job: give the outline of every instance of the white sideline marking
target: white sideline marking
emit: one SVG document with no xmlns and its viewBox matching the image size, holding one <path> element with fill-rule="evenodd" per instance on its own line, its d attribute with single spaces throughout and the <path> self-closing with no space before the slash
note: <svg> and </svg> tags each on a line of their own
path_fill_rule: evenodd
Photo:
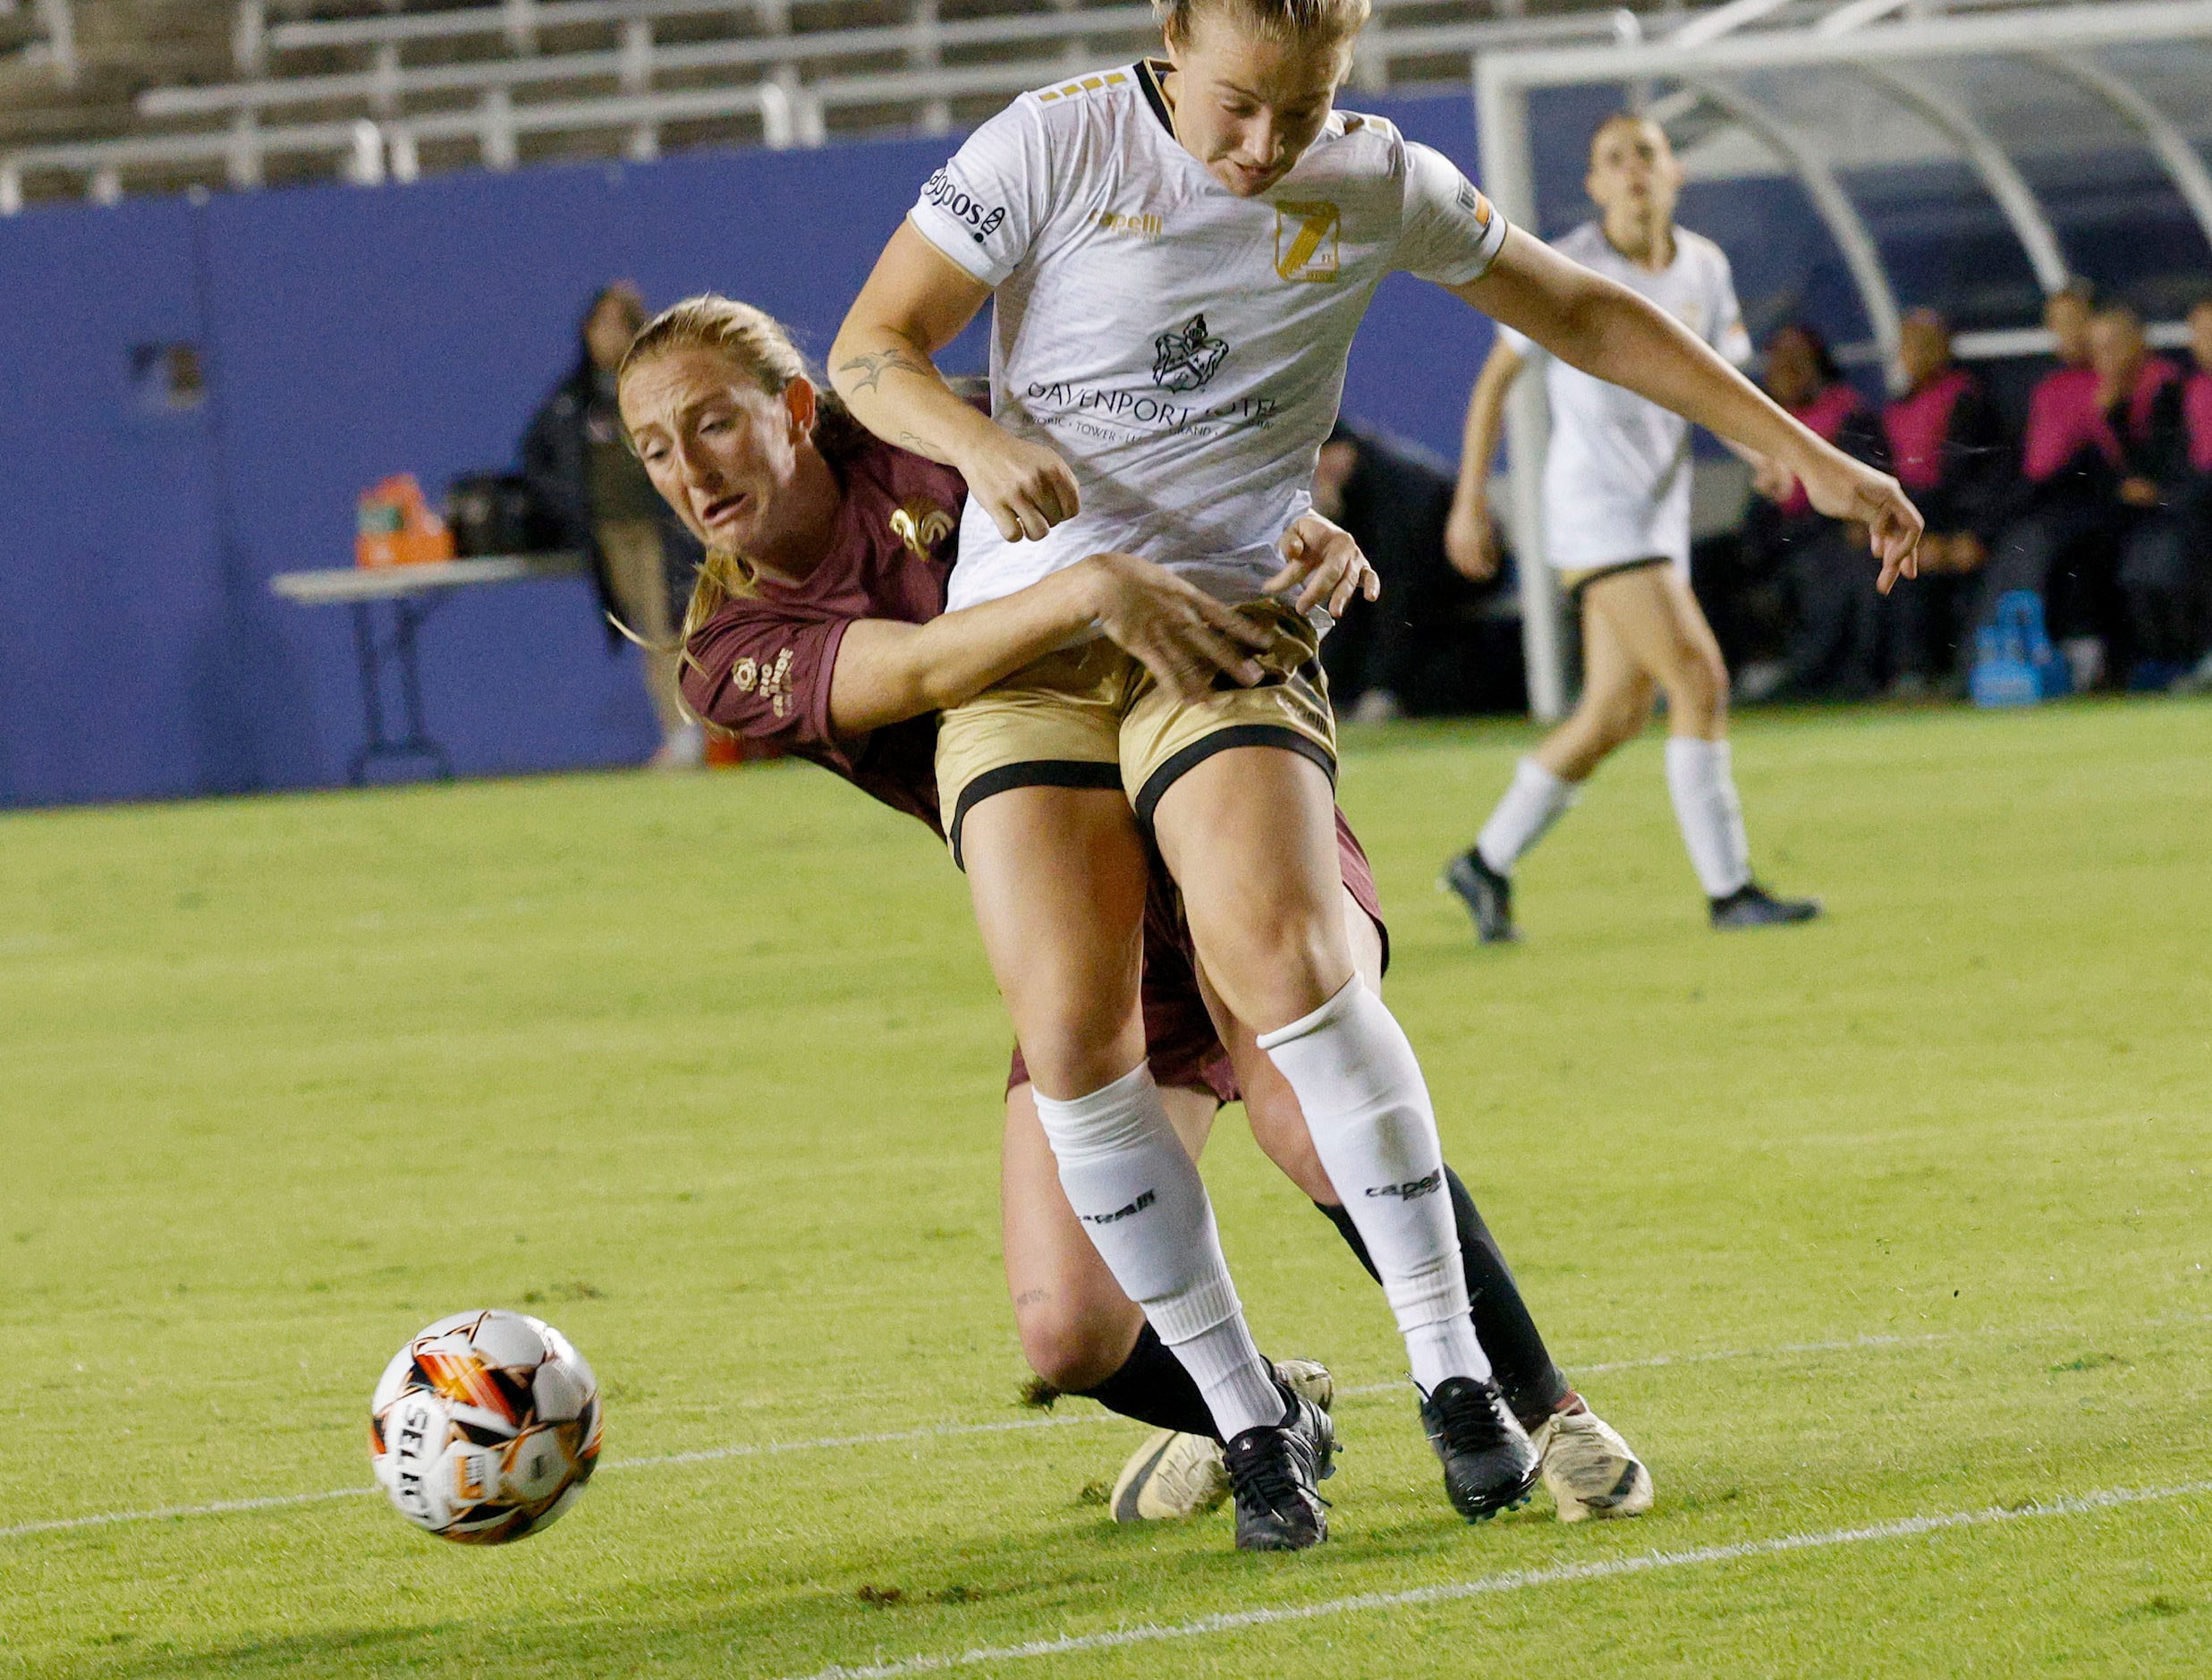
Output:
<svg viewBox="0 0 2212 1680">
<path fill-rule="evenodd" d="M 1089 1426 L 1109 1421 L 1130 1421 L 1110 1412 L 978 1423 L 947 1423 L 914 1430 L 799 1441 L 744 1444 L 610 1462 L 604 1469 L 646 1468 L 725 1460 L 733 1458 L 951 1437 L 1055 1428 Z"/>
<path fill-rule="evenodd" d="M 286 1507 L 354 1497 L 377 1490 L 372 1488 L 354 1487 L 318 1492 L 133 1511 L 115 1512 L 32 1522 L 0 1528 L 0 1538 L 163 1519 L 191 1517 Z"/>
<path fill-rule="evenodd" d="M 742 1444 L 679 1453 L 608 1461 L 599 1467 L 601 1471 L 660 1467 L 779 1454 L 1020 1430 L 1090 1426 L 1125 1420 L 1106 1412 L 979 1423 L 946 1423 L 911 1430 L 796 1441 Z M 309 1493 L 44 1520 L 0 1527 L 0 1538 L 165 1519 L 206 1516 L 287 1507 L 374 1494 L 378 1490 L 373 1484 Z"/>
<path fill-rule="evenodd" d="M 1109 1412 L 977 1423 L 945 1423 L 911 1430 L 786 1442 L 751 1443 L 606 1462 L 601 1470 L 644 1468 L 935 1438 L 1125 1421 Z M 1642 1359 L 1576 1365 L 1575 1371 L 1599 1373 L 1749 1358 L 1924 1345 L 1970 1336 L 2036 1336 L 2088 1334 L 2068 1325 L 2025 1330 L 1999 1327 L 1908 1336 L 1866 1335 L 1841 1340 L 1685 1354 L 1663 1354 Z M 225 1515 L 296 1506 L 376 1493 L 374 1485 L 300 1494 L 56 1518 L 0 1527 L 0 1539 L 134 1523 Z M 1407 1384 L 1397 1381 L 1343 1387 L 1337 1394 L 1349 1397 L 1402 1392 Z M 2182 1314 L 2140 1319 L 2123 1328 L 2135 1328 L 2174 1322 L 2208 1322 L 2212 1316 Z"/>
<path fill-rule="evenodd" d="M 1216 1614 L 1172 1625 L 1143 1624 L 1093 1633 L 950 1653 L 928 1653 L 859 1667 L 831 1666 L 794 1680 L 887 1680 L 894 1676 L 1184 1639 L 1360 1612 L 1453 1601 L 1555 1584 L 1606 1580 L 1655 1571 L 1914 1536 L 2035 1517 L 2088 1514 L 2109 1508 L 2212 1492 L 2212 1480 L 2161 1488 L 2110 1489 L 2016 1506 L 1918 1516 L 1859 1527 L 1718 1545 L 1679 1552 L 1653 1552 L 1606 1561 L 1519 1571 L 1400 1591 L 1360 1594 L 1305 1605 Z"/>
<path fill-rule="evenodd" d="M 1970 1329 L 1910 1335 L 1866 1334 L 1837 1340 L 1779 1345 L 1768 1347 L 1665 1354 L 1606 1362 L 1576 1363 L 1571 1368 L 1575 1375 L 1614 1372 L 1747 1359 L 1927 1345 L 1970 1337 L 2003 1336 L 2021 1338 L 2093 1334 L 2074 1326 L 2051 1325 L 2024 1329 L 2013 1327 L 1986 1326 Z M 2212 1323 L 2212 1315 L 2180 1314 L 2150 1318 L 2106 1327 L 2106 1330 L 2146 1328 L 2170 1324 Z M 1401 1381 L 1344 1387 L 1336 1392 L 1344 1397 L 1402 1392 L 1409 1383 Z"/>
<path fill-rule="evenodd" d="M 1761 1357 L 1773 1357 L 1924 1345 L 1983 1335 L 2039 1336 L 2072 1333 L 2072 1327 L 2050 1327 L 2027 1331 L 1986 1328 L 1978 1330 L 1928 1333 L 1915 1336 L 1865 1335 L 1842 1340 L 1781 1345 L 1769 1348 L 1722 1350 L 1694 1353 L 1667 1354 L 1606 1362 L 1576 1363 L 1572 1368 L 1574 1374 L 1604 1373 Z M 1360 1396 L 1403 1391 L 1409 1383 L 1401 1381 L 1346 1387 L 1336 1391 L 1344 1396 Z"/>
</svg>

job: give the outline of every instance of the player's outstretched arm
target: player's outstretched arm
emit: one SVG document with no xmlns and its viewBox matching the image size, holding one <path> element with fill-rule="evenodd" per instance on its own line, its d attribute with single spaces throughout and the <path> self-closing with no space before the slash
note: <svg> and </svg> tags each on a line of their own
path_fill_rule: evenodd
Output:
<svg viewBox="0 0 2212 1680">
<path fill-rule="evenodd" d="M 1657 402 L 1737 445 L 1780 464 L 1801 480 L 1816 509 L 1833 518 L 1863 522 L 1881 570 L 1877 587 L 1886 593 L 1898 576 L 1914 577 L 1923 520 L 1894 479 L 1860 463 L 1804 427 L 1667 313 L 1632 292 L 1577 264 L 1516 228 L 1511 230 L 1495 264 L 1479 278 L 1451 289 L 1462 299 L 1585 372 Z"/>
<path fill-rule="evenodd" d="M 1445 533 L 1445 554 L 1453 568 L 1470 580 L 1483 581 L 1495 575 L 1500 561 L 1487 504 L 1488 482 L 1502 433 L 1506 400 L 1524 362 L 1502 338 L 1495 344 L 1472 391 L 1465 419 L 1459 474 Z"/>
<path fill-rule="evenodd" d="M 1013 437 L 953 393 L 931 359 L 963 330 L 991 294 L 989 289 L 945 257 L 909 223 L 903 223 L 887 245 L 838 333 L 829 357 L 831 381 L 856 419 L 882 439 L 958 469 L 1007 539 L 1038 539 L 1078 511 L 1077 484 L 1068 466 L 1052 450 Z"/>
</svg>

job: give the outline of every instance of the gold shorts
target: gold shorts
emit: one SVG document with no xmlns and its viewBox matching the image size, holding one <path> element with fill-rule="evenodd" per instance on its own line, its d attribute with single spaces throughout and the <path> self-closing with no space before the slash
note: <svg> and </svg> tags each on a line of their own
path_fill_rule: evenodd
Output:
<svg viewBox="0 0 2212 1680">
<path fill-rule="evenodd" d="M 954 861 L 962 862 L 962 824 L 975 804 L 998 792 L 1031 785 L 1121 789 L 1148 830 L 1157 802 L 1175 780 L 1215 752 L 1244 746 L 1275 746 L 1296 752 L 1318 764 L 1335 783 L 1336 754 L 1333 715 L 1318 657 L 1319 633 L 1295 610 L 1265 600 L 1242 609 L 1274 626 L 1276 641 L 1260 661 L 1267 675 L 1259 685 L 1245 689 L 1225 675 L 1203 700 L 1180 704 L 1161 690 L 1140 661 L 1104 638 L 1046 656 L 940 717 L 936 761 L 940 803 Z"/>
</svg>

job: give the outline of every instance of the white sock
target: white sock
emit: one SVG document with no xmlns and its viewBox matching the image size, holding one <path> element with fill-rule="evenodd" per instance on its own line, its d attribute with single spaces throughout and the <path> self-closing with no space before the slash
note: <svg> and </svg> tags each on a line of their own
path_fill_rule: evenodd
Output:
<svg viewBox="0 0 2212 1680">
<path fill-rule="evenodd" d="M 1558 777 L 1532 758 L 1521 759 L 1515 776 L 1479 836 L 1477 848 L 1485 864 L 1500 874 L 1510 874 L 1517 861 L 1540 838 L 1576 799 L 1577 786 Z"/>
<path fill-rule="evenodd" d="M 1130 1074 L 1089 1095 L 1065 1102 L 1036 1094 L 1039 1119 L 1055 1154 L 1060 1182 L 1092 1243 L 1125 1293 L 1143 1309 L 1156 1333 L 1186 1368 L 1204 1396 L 1224 1441 L 1250 1428 L 1282 1423 L 1285 1401 L 1249 1333 L 1221 1249 L 1209 1201 L 1195 1165 L 1174 1129 L 1148 1066 L 1141 1063 Z"/>
<path fill-rule="evenodd" d="M 1425 1394 L 1451 1375 L 1487 1379 L 1491 1370 L 1473 1332 L 1453 1217 L 1444 1187 L 1440 1143 L 1421 1071 L 1405 1035 L 1384 1003 L 1356 975 L 1319 1010 L 1257 1039 L 1296 1092 L 1319 1158 L 1376 1265 L 1407 1347 L 1413 1379 Z"/>
<path fill-rule="evenodd" d="M 1697 875 L 1708 898 L 1725 898 L 1748 884 L 1751 878 L 1747 836 L 1733 774 L 1730 743 L 1694 737 L 1669 736 L 1665 751 L 1666 776 L 1678 824 Z"/>
</svg>

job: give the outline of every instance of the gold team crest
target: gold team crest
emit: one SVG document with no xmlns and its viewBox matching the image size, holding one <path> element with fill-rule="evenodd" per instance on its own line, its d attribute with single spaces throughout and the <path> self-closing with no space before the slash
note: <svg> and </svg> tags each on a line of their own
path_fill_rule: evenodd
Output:
<svg viewBox="0 0 2212 1680">
<path fill-rule="evenodd" d="M 1341 218 L 1338 205 L 1328 201 L 1283 201 L 1276 204 L 1276 267 L 1283 280 L 1296 282 L 1335 282 L 1339 275 Z"/>
<path fill-rule="evenodd" d="M 890 515 L 889 530 L 917 559 L 928 559 L 934 547 L 953 532 L 955 524 L 949 512 L 930 498 L 918 496 L 911 498 Z"/>
</svg>

